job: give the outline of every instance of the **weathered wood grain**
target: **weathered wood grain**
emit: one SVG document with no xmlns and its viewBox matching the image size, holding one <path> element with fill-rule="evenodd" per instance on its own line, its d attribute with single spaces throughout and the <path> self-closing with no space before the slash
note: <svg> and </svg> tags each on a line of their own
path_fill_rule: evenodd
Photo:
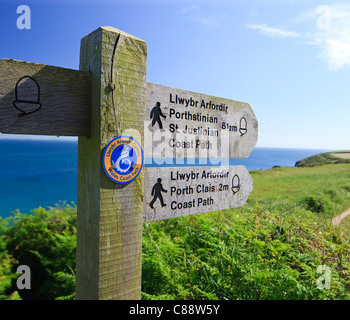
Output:
<svg viewBox="0 0 350 320">
<path fill-rule="evenodd" d="M 50 135 L 63 136 L 90 136 L 90 127 L 91 77 L 91 73 L 40 64 L 26 62 L 7 59 L 0 60 L 0 132 L 10 134 Z M 16 93 L 16 84 L 17 86 L 17 96 Z"/>
<path fill-rule="evenodd" d="M 78 166 L 78 198 L 76 299 L 141 299 L 142 218 L 143 214 L 143 172 L 130 184 L 120 185 L 113 182 L 105 174 L 102 165 L 102 153 L 109 141 L 127 131 L 138 131 L 142 138 L 143 128 L 146 82 L 146 58 L 147 46 L 144 41 L 111 27 L 101 27 L 81 40 L 80 70 L 92 71 L 92 111 L 91 138 L 79 137 Z M 142 147 L 144 141 L 138 141 Z"/>
<path fill-rule="evenodd" d="M 144 222 L 147 222 L 184 216 L 195 214 L 239 207 L 244 205 L 253 189 L 253 180 L 244 166 L 204 166 L 200 167 L 148 167 L 144 168 L 145 193 L 144 198 Z M 159 181 L 163 189 L 159 189 Z"/>
</svg>

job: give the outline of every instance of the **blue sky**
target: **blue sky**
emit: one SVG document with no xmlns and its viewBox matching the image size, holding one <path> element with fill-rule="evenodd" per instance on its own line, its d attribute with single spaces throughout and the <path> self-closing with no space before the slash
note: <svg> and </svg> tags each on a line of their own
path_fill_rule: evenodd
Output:
<svg viewBox="0 0 350 320">
<path fill-rule="evenodd" d="M 9 58 L 75 69 L 79 68 L 80 39 L 100 26 L 112 26 L 145 40 L 148 44 L 147 81 L 160 84 L 246 102 L 250 104 L 259 122 L 259 140 L 257 146 L 268 147 L 330 149 L 337 150 L 350 149 L 350 107 L 350 4 L 345 2 L 304 0 L 277 0 L 185 1 L 177 0 L 81 1 L 60 1 L 2 0 L 0 6 L 0 33 L 1 37 L 0 58 Z M 28 5 L 31 10 L 31 30 L 21 30 L 16 27 L 18 5 Z"/>
</svg>

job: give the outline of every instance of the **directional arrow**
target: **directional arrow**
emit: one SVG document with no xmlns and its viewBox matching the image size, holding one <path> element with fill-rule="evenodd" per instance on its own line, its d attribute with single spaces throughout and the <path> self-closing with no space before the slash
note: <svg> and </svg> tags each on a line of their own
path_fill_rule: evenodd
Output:
<svg viewBox="0 0 350 320">
<path fill-rule="evenodd" d="M 195 214 L 239 207 L 244 205 L 253 189 L 253 180 L 244 166 L 227 166 L 213 167 L 207 166 L 205 167 L 175 167 L 171 168 L 161 167 L 148 167 L 144 168 L 144 222 L 154 221 L 159 220 Z"/>
<path fill-rule="evenodd" d="M 91 73 L 51 66 L 8 59 L 0 60 L 0 133 L 43 135 L 72 136 L 90 136 Z"/>
<path fill-rule="evenodd" d="M 232 100 L 212 96 L 150 83 L 147 83 L 145 120 L 145 158 L 247 158 L 257 143 L 258 133 L 258 122 L 249 104 Z"/>
</svg>

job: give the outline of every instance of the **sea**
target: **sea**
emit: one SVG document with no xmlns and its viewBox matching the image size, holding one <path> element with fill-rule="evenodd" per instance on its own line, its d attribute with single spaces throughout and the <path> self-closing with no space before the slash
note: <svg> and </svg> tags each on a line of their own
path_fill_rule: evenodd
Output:
<svg viewBox="0 0 350 320">
<path fill-rule="evenodd" d="M 31 213 L 32 209 L 40 207 L 47 208 L 66 204 L 77 203 L 78 142 L 57 139 L 53 140 L 28 140 L 0 139 L 0 217 L 4 218 L 10 216 L 16 211 L 23 213 Z M 270 169 L 275 166 L 281 166 L 294 167 L 296 162 L 302 159 L 316 154 L 334 150 L 268 148 L 256 147 L 251 154 L 248 159 L 230 160 L 230 165 L 244 165 L 249 170 L 263 170 Z M 155 164 L 146 160 L 146 166 L 154 166 Z"/>
</svg>

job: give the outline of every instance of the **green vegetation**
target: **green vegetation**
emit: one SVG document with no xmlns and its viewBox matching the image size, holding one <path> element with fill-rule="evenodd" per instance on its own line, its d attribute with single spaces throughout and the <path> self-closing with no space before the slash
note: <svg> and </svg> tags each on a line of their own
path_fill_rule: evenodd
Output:
<svg viewBox="0 0 350 320">
<path fill-rule="evenodd" d="M 265 210 L 276 213 L 288 214 L 293 213 L 297 214 L 305 209 L 317 214 L 317 218 L 326 221 L 350 208 L 350 165 L 346 164 L 338 164 L 336 165 L 323 165 L 323 166 L 292 168 L 288 167 L 278 168 L 262 171 L 254 171 L 250 173 L 254 181 L 254 189 L 247 203 L 249 205 L 253 207 L 258 205 Z"/>
<path fill-rule="evenodd" d="M 0 299 L 11 297 L 26 299 L 69 299 L 74 296 L 75 280 L 75 275 L 76 221 L 76 206 L 55 207 L 48 210 L 41 208 L 33 210 L 31 215 L 16 212 L 14 216 L 0 221 L 0 258 L 6 257 L 0 260 L 0 279 L 5 278 L 5 282 L 1 282 L 0 289 Z M 16 291 L 16 280 L 20 274 L 16 274 L 16 270 L 19 265 L 28 265 L 31 270 L 31 290 L 22 290 Z"/>
<path fill-rule="evenodd" d="M 350 215 L 348 216 L 343 220 L 341 224 L 342 224 L 343 227 L 349 230 L 350 230 Z"/>
<path fill-rule="evenodd" d="M 348 275 L 350 271 L 349 258 L 349 244 L 339 231 L 329 225 L 323 226 L 310 217 L 309 221 L 302 221 L 296 217 L 285 217 L 278 214 L 273 214 L 259 210 L 243 213 L 223 212 L 195 217 L 167 220 L 147 226 L 149 236 L 144 240 L 143 255 L 143 297 L 150 299 L 320 299 L 350 299 Z M 316 285 L 319 275 L 316 269 L 321 265 L 327 265 L 332 271 L 332 283 L 331 290 L 319 290 Z"/>
<path fill-rule="evenodd" d="M 294 165 L 297 167 L 310 167 L 328 164 L 333 164 L 350 163 L 350 151 L 336 151 L 338 152 L 333 152 L 323 153 L 303 159 L 299 161 Z"/>
<path fill-rule="evenodd" d="M 217 212 L 148 223 L 143 224 L 142 299 L 339 299 L 350 300 L 350 252 L 349 229 L 332 226 L 331 218 L 350 208 L 350 164 L 338 164 L 304 168 L 276 168 L 264 171 L 253 171 L 254 189 L 245 207 Z M 39 208 L 34 210 L 32 215 L 16 213 L 14 217 L 0 220 L 0 299 L 74 299 L 75 274 L 76 209 L 73 205 L 48 209 Z M 16 267 L 21 264 L 30 265 L 32 272 L 32 290 L 16 290 Z M 316 271 L 323 265 L 331 269 L 331 289 L 317 289 L 317 282 L 323 274 Z"/>
</svg>

